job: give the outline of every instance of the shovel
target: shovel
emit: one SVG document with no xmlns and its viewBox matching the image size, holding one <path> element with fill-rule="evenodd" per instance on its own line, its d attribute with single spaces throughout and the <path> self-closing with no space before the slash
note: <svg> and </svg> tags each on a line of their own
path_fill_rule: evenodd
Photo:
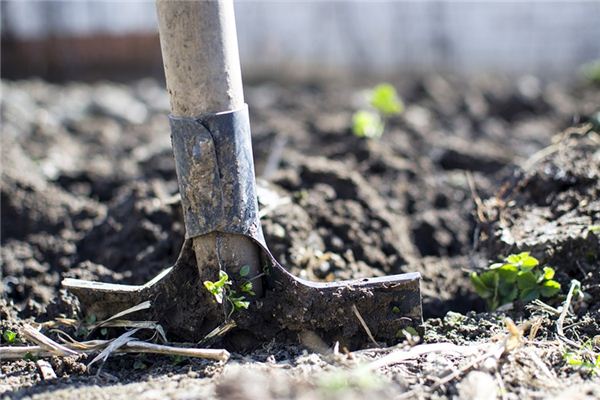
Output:
<svg viewBox="0 0 600 400">
<path fill-rule="evenodd" d="M 273 339 L 295 343 L 308 333 L 328 343 L 337 341 L 351 348 L 363 347 L 368 341 L 391 344 L 397 342 L 407 328 L 421 329 L 422 321 L 420 274 L 412 273 L 329 283 L 312 282 L 295 277 L 279 264 L 267 247 L 259 220 L 247 105 L 244 101 L 233 6 L 233 1 L 199 1 L 157 0 L 157 9 L 161 47 L 171 108 L 170 122 L 171 135 L 186 230 L 186 239 L 175 264 L 144 285 L 138 286 L 111 284 L 65 278 L 62 285 L 78 297 L 85 312 L 102 319 L 149 300 L 153 306 L 137 313 L 137 317 L 159 322 L 171 337 L 187 341 L 198 341 L 216 336 L 226 338 L 235 346 L 244 347 Z"/>
</svg>

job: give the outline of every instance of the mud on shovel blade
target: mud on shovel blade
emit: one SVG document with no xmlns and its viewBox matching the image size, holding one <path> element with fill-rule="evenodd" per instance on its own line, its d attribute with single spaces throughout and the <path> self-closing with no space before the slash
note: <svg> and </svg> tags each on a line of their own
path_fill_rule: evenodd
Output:
<svg viewBox="0 0 600 400">
<path fill-rule="evenodd" d="M 186 229 L 186 239 L 176 264 L 143 286 L 119 285 L 68 279 L 62 284 L 77 296 L 86 312 L 102 319 L 148 300 L 153 303 L 149 309 L 138 312 L 130 318 L 158 321 L 170 337 L 196 342 L 225 321 L 229 312 L 202 286 L 205 280 L 217 281 L 220 267 L 232 277 L 234 289 L 246 281 L 238 272 L 243 263 L 250 262 L 252 282 L 258 289 L 247 310 L 238 310 L 232 316 L 237 325 L 236 329 L 258 340 L 298 340 L 298 332 L 311 331 L 327 342 L 338 340 L 351 347 L 360 347 L 368 342 L 367 328 L 378 342 L 395 343 L 404 328 L 421 326 L 422 316 L 419 273 L 328 283 L 309 282 L 291 275 L 274 258 L 266 245 L 259 221 L 247 106 L 243 102 L 232 4 L 226 1 L 207 2 L 157 1 L 161 42 L 173 114 L 170 118 L 172 141 Z M 188 46 L 190 40 L 199 46 Z"/>
</svg>

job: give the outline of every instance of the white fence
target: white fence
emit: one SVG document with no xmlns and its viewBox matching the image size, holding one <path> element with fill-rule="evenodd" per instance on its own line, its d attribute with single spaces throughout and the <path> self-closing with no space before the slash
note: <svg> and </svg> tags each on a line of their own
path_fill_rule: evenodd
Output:
<svg viewBox="0 0 600 400">
<path fill-rule="evenodd" d="M 532 73 L 543 75 L 569 75 L 584 62 L 600 58 L 600 1 L 524 1 L 439 2 L 421 1 L 404 2 L 270 1 L 266 2 L 238 1 L 236 7 L 240 51 L 245 71 L 287 70 L 301 75 L 321 71 L 340 71 L 383 73 L 409 70 L 492 71 L 521 74 Z M 156 20 L 153 1 L 80 1 L 60 2 L 2 1 L 3 30 L 19 37 L 40 37 L 46 35 L 90 35 L 99 32 L 123 35 L 129 32 L 156 32 Z"/>
</svg>

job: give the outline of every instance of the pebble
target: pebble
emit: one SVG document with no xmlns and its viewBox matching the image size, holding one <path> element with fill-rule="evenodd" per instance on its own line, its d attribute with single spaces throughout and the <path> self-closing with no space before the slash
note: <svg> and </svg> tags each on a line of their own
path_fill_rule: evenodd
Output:
<svg viewBox="0 0 600 400">
<path fill-rule="evenodd" d="M 467 400 L 495 400 L 498 396 L 498 386 L 496 380 L 488 373 L 480 371 L 471 371 L 457 386 L 460 399 Z"/>
</svg>

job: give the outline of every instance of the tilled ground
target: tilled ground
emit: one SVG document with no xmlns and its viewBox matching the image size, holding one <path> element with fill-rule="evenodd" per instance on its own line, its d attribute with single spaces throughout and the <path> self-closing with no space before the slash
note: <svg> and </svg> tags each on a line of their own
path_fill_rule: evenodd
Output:
<svg viewBox="0 0 600 400">
<path fill-rule="evenodd" d="M 303 347 L 269 343 L 249 354 L 235 354 L 227 364 L 156 356 L 125 356 L 110 358 L 99 375 L 85 371 L 88 360 L 50 359 L 59 379 L 43 382 L 34 361 L 1 362 L 0 392 L 10 397 L 49 396 L 96 398 L 135 397 L 156 398 L 300 398 L 396 396 L 410 389 L 413 396 L 440 398 L 456 396 L 479 398 L 490 391 L 506 398 L 600 395 L 596 376 L 565 364 L 565 346 L 555 338 L 556 315 L 549 309 L 518 304 L 506 312 L 484 313 L 484 303 L 473 293 L 466 273 L 511 252 L 531 250 L 535 256 L 555 267 L 565 294 L 572 278 L 580 281 L 587 297 L 573 305 L 574 315 L 566 317 L 566 335 L 581 343 L 600 335 L 600 270 L 599 266 L 600 182 L 600 145 L 597 126 L 581 125 L 594 117 L 600 105 L 600 89 L 592 87 L 544 84 L 532 77 L 511 81 L 493 77 L 466 81 L 436 75 L 395 82 L 407 105 L 405 113 L 389 122 L 382 140 L 368 141 L 351 135 L 350 119 L 360 100 L 360 87 L 342 82 L 294 85 L 258 84 L 247 88 L 264 231 L 272 253 L 297 276 L 324 281 L 421 271 L 427 343 L 450 342 L 464 346 L 497 342 L 506 332 L 502 318 L 507 314 L 519 323 L 539 323 L 538 334 L 523 346 L 502 356 L 495 364 L 476 363 L 446 384 L 433 388 L 442 376 L 468 365 L 472 359 L 461 353 L 432 353 L 373 371 L 360 367 L 392 349 L 336 355 L 321 354 L 308 344 Z M 61 315 L 80 317 L 76 303 L 59 289 L 64 276 L 141 285 L 176 260 L 184 236 L 167 123 L 168 102 L 162 86 L 149 79 L 124 86 L 110 83 L 53 85 L 38 81 L 2 82 L 2 279 L 1 328 L 17 328 L 26 320 L 47 321 Z M 564 296 L 549 302 L 558 308 Z"/>
</svg>

